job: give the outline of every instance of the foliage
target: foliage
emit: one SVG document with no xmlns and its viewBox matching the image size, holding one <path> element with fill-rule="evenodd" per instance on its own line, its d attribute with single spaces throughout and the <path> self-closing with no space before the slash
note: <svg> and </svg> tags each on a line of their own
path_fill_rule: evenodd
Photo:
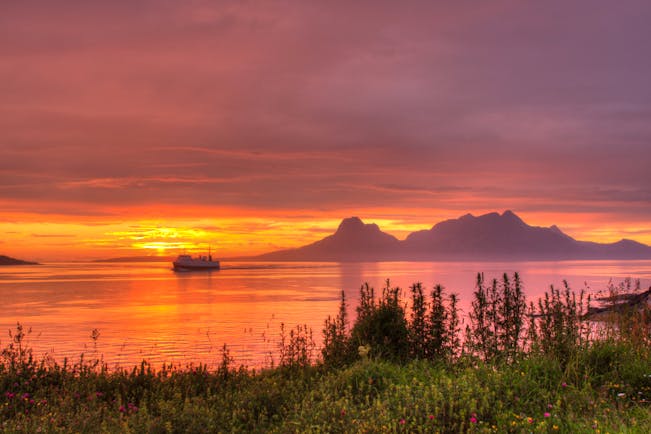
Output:
<svg viewBox="0 0 651 434">
<path fill-rule="evenodd" d="M 526 305 L 519 276 L 516 272 L 511 280 L 505 272 L 501 281 L 494 279 L 489 287 L 484 285 L 484 276 L 480 273 L 477 277 L 477 282 L 471 311 L 469 315 L 470 324 L 466 330 L 466 350 L 469 354 L 477 356 L 486 361 L 500 361 L 513 362 L 524 346 L 523 335 Z"/>
<path fill-rule="evenodd" d="M 326 319 L 323 332 L 324 341 L 322 351 L 323 362 L 328 365 L 334 367 L 341 366 L 351 361 L 350 343 L 348 337 L 348 326 L 347 305 L 344 290 L 341 293 L 341 300 L 338 314 L 334 319 L 330 316 Z"/>
<path fill-rule="evenodd" d="M 370 286 L 362 286 L 356 320 L 349 330 L 346 301 L 343 293 L 338 316 L 325 320 L 323 358 L 315 364 L 313 334 L 303 325 L 287 331 L 282 324 L 278 367 L 259 371 L 236 369 L 227 347 L 223 347 L 220 364 L 213 372 L 204 365 L 151 367 L 146 361 L 131 369 L 109 370 L 98 357 L 60 363 L 47 357 L 36 360 L 28 344 L 29 331 L 19 323 L 0 352 L 0 432 L 273 432 L 616 432 L 645 433 L 651 425 L 651 352 L 648 329 L 642 316 L 625 319 L 610 317 L 599 333 L 594 333 L 594 325 L 585 320 L 586 304 L 565 285 L 564 290 L 551 289 L 538 304 L 530 303 L 527 311 L 518 276 L 505 277 L 486 286 L 479 275 L 467 341 L 462 344 L 456 295 L 445 296 L 443 287 L 435 285 L 428 297 L 421 283 L 411 286 L 411 310 L 401 304 L 400 290 L 387 284 L 378 300 Z M 100 339 L 98 330 L 90 338 Z"/>
<path fill-rule="evenodd" d="M 313 355 L 316 345 L 314 341 L 311 329 L 305 325 L 298 325 L 287 333 L 283 322 L 280 326 L 281 330 L 279 348 L 280 366 L 284 368 L 294 368 L 308 366 L 313 362 Z"/>
<path fill-rule="evenodd" d="M 538 301 L 538 312 L 539 320 L 537 324 L 537 348 L 543 353 L 556 358 L 563 364 L 567 364 L 576 351 L 588 342 L 589 325 L 581 321 L 586 312 L 589 302 L 584 302 L 584 291 L 581 290 L 578 301 L 575 293 L 570 288 L 565 280 L 563 291 L 551 286 L 550 292 L 546 292 L 543 298 Z"/>
<path fill-rule="evenodd" d="M 409 356 L 409 331 L 404 308 L 400 302 L 401 291 L 399 287 L 391 287 L 388 279 L 382 291 L 382 295 L 376 303 L 373 298 L 374 290 L 367 285 L 362 286 L 360 294 L 360 306 L 358 310 L 358 316 L 352 328 L 350 338 L 352 343 L 351 348 L 356 348 L 360 346 L 369 345 L 371 349 L 371 355 L 394 361 L 406 361 Z"/>
</svg>

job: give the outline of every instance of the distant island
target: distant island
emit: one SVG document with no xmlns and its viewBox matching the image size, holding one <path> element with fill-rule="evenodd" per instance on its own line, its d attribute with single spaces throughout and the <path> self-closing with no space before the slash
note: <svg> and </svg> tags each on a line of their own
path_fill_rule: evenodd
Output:
<svg viewBox="0 0 651 434">
<path fill-rule="evenodd" d="M 92 262 L 105 263 L 110 263 L 133 262 L 166 262 L 171 260 L 171 257 L 163 256 L 128 256 L 124 257 L 119 257 L 100 259 L 93 260 Z"/>
<path fill-rule="evenodd" d="M 377 224 L 366 224 L 357 217 L 346 218 L 340 224 L 335 233 L 323 239 L 302 247 L 276 251 L 252 257 L 238 259 L 273 261 L 334 261 L 338 262 L 385 261 L 457 261 L 538 260 L 651 259 L 651 247 L 633 240 L 623 239 L 614 243 L 600 243 L 576 240 L 563 232 L 556 226 L 546 227 L 530 226 L 510 210 L 501 214 L 494 212 L 479 216 L 470 214 L 438 223 L 430 229 L 410 233 L 404 241 L 381 231 Z"/>
<path fill-rule="evenodd" d="M 19 265 L 40 265 L 36 262 L 31 262 L 18 259 L 10 257 L 4 255 L 0 255 L 0 266 Z"/>
</svg>

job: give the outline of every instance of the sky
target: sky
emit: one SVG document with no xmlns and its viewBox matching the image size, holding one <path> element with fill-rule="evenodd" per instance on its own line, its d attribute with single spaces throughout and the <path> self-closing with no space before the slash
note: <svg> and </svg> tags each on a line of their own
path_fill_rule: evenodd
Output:
<svg viewBox="0 0 651 434">
<path fill-rule="evenodd" d="M 605 242 L 628 238 L 651 244 L 651 25 L 651 3 L 644 1 L 473 1 L 224 1 L 176 0 L 49 1 L 0 1 L 0 254 L 43 260 L 96 258 L 215 249 L 226 255 L 254 254 L 312 242 L 332 232 L 342 218 L 355 215 L 400 238 L 448 218 L 511 209 L 532 225 L 556 225 L 575 238 Z"/>
</svg>

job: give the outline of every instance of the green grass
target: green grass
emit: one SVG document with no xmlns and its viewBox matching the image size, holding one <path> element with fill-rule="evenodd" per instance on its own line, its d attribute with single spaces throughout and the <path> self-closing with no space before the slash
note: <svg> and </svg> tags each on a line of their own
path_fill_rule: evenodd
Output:
<svg viewBox="0 0 651 434">
<path fill-rule="evenodd" d="M 384 432 L 647 432 L 651 422 L 651 354 L 618 342 L 603 342 L 580 352 L 564 369 L 555 360 L 542 357 L 527 357 L 513 364 L 496 366 L 463 359 L 454 364 L 411 361 L 403 365 L 381 360 L 360 360 L 344 368 L 330 369 L 323 366 L 307 366 L 251 372 L 244 371 L 210 372 L 201 367 L 165 368 L 155 372 L 145 364 L 131 371 L 112 372 L 81 365 L 63 367 L 32 362 L 21 365 L 23 369 L 11 373 L 5 364 L 1 367 L 0 428 L 5 432 Z"/>
</svg>

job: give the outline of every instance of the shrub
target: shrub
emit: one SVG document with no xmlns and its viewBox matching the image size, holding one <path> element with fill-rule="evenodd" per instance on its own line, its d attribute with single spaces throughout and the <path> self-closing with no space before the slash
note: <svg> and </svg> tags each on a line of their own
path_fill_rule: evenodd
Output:
<svg viewBox="0 0 651 434">
<path fill-rule="evenodd" d="M 384 358 L 393 361 L 407 361 L 410 352 L 409 331 L 404 308 L 400 303 L 400 295 L 401 291 L 399 287 L 392 288 L 388 279 L 383 289 L 382 296 L 376 305 L 373 296 L 373 290 L 366 285 L 362 287 L 360 299 L 359 315 L 351 331 L 351 341 L 355 347 L 365 345 L 370 345 L 372 356 Z"/>
</svg>

